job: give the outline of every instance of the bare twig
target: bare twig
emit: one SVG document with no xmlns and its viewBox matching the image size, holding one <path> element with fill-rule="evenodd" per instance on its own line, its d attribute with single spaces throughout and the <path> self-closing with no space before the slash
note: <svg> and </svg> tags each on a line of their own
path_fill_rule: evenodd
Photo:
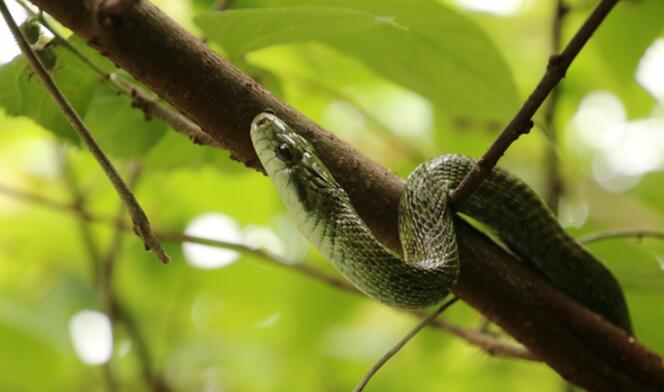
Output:
<svg viewBox="0 0 664 392">
<path fill-rule="evenodd" d="M 155 117 L 163 121 L 170 126 L 173 130 L 186 136 L 196 144 L 216 147 L 220 147 L 220 143 L 206 133 L 202 131 L 200 127 L 183 115 L 172 109 L 158 99 L 152 97 L 143 89 L 130 83 L 116 72 L 108 73 L 71 43 L 57 31 L 41 13 L 36 13 L 22 0 L 15 0 L 23 7 L 30 16 L 36 20 L 53 35 L 55 40 L 78 58 L 92 70 L 100 76 L 100 78 L 122 93 L 131 97 L 133 101 L 132 106 L 143 111 L 147 118 Z"/>
<path fill-rule="evenodd" d="M 99 247 L 92 234 L 90 227 L 90 221 L 86 219 L 79 219 L 82 238 L 86 249 L 93 265 L 93 273 L 92 280 L 100 293 L 101 300 L 110 319 L 114 322 L 118 322 L 124 325 L 135 346 L 146 384 L 150 386 L 152 391 L 169 391 L 167 384 L 152 370 L 153 363 L 150 358 L 147 345 L 130 314 L 113 294 L 112 289 L 113 267 L 114 261 L 117 257 L 126 230 L 122 220 L 124 213 L 121 208 L 115 218 L 116 225 L 110 245 L 106 254 L 102 259 Z M 85 211 L 85 196 L 81 189 L 65 152 L 61 147 L 57 146 L 58 161 L 62 169 L 64 183 L 74 199 L 71 204 L 76 211 Z M 104 364 L 105 379 L 110 390 L 116 384 L 109 363 Z M 136 166 L 132 170 L 128 184 L 131 188 L 135 185 L 140 168 Z M 0 188 L 1 192 L 6 188 Z"/>
<path fill-rule="evenodd" d="M 61 146 L 56 143 L 55 148 L 59 166 L 61 170 L 64 183 L 72 197 L 72 201 L 71 205 L 77 210 L 82 210 L 84 205 L 85 195 L 79 187 L 72 168 L 65 152 Z M 99 268 L 101 257 L 98 245 L 96 242 L 88 221 L 81 219 L 79 221 L 79 231 L 91 265 L 92 281 L 96 282 L 99 275 Z"/>
<path fill-rule="evenodd" d="M 125 225 L 123 220 L 124 216 L 123 209 L 121 208 L 113 219 L 115 224 L 110 243 L 104 256 L 100 260 L 98 283 L 98 287 L 104 303 L 110 314 L 113 320 L 113 310 L 114 296 L 112 290 L 113 279 L 116 261 L 118 257 L 123 244 L 124 234 L 126 230 Z M 131 169 L 127 183 L 129 188 L 132 189 L 138 180 L 141 172 L 140 165 L 134 165 Z"/>
<path fill-rule="evenodd" d="M 263 249 L 240 243 L 235 243 L 192 236 L 182 233 L 157 231 L 157 235 L 165 241 L 169 241 L 181 243 L 187 242 L 233 250 L 246 254 L 250 254 L 275 265 L 288 268 L 308 277 L 344 291 L 358 295 L 363 295 L 346 281 L 303 263 L 295 263 L 283 257 Z M 443 321 L 434 320 L 430 325 L 439 330 L 448 332 L 459 337 L 469 343 L 480 348 L 491 355 L 517 358 L 532 361 L 540 361 L 537 357 L 524 348 L 507 343 L 488 335 L 477 331 L 465 329 Z M 117 224 L 113 218 L 94 215 L 79 206 L 60 202 L 37 195 L 16 190 L 0 184 L 0 193 L 17 199 L 47 207 L 55 210 L 73 213 L 81 219 L 87 221 L 112 226 Z M 426 313 L 419 311 L 406 311 L 418 317 L 425 317 Z M 130 230 L 129 226 L 121 225 L 126 232 Z"/>
<path fill-rule="evenodd" d="M 549 95 L 544 112 L 544 131 L 548 138 L 548 144 L 546 147 L 545 168 L 547 176 L 547 188 L 545 192 L 545 199 L 553 212 L 557 214 L 559 201 L 564 185 L 561 177 L 559 157 L 557 151 L 557 132 L 555 118 L 558 102 L 560 92 L 560 88 L 554 88 Z M 560 50 L 562 25 L 565 17 L 568 13 L 569 9 L 564 0 L 556 0 L 554 14 L 552 19 L 551 38 L 551 44 L 552 50 L 555 54 Z"/>
<path fill-rule="evenodd" d="M 171 389 L 161 375 L 154 371 L 154 362 L 151 356 L 144 336 L 142 335 L 137 323 L 128 310 L 118 299 L 114 297 L 112 305 L 112 311 L 125 328 L 127 333 L 131 339 L 136 348 L 137 356 L 141 365 L 141 369 L 145 382 L 149 387 L 151 392 L 166 392 L 171 390 Z"/>
<path fill-rule="evenodd" d="M 619 0 L 602 0 L 570 41 L 561 54 L 550 57 L 546 71 L 537 86 L 516 114 L 482 157 L 478 159 L 474 167 L 451 193 L 450 198 L 454 205 L 458 206 L 464 203 L 488 175 L 507 149 L 520 135 L 528 132 L 533 125 L 532 118 L 549 94 L 561 80 L 572 62 L 601 23 Z"/>
<path fill-rule="evenodd" d="M 588 234 L 577 238 L 578 242 L 585 244 L 611 239 L 622 238 L 634 238 L 638 240 L 645 238 L 649 238 L 664 239 L 664 231 L 660 230 L 638 229 L 623 229 L 621 230 L 616 230 L 606 231 Z"/>
<path fill-rule="evenodd" d="M 79 210 L 84 208 L 85 197 L 84 193 L 80 188 L 72 168 L 65 152 L 62 147 L 56 144 L 55 149 L 57 162 L 61 170 L 64 183 L 72 197 L 72 205 Z M 88 253 L 88 257 L 92 266 L 91 268 L 92 274 L 91 281 L 99 290 L 100 286 L 99 273 L 101 261 L 99 247 L 90 228 L 90 222 L 80 219 L 79 222 L 79 228 L 84 247 Z M 117 383 L 111 367 L 111 362 L 108 361 L 103 364 L 102 368 L 106 390 L 111 391 L 117 390 Z M 113 320 L 112 313 L 106 309 L 108 316 Z"/>
<path fill-rule="evenodd" d="M 146 249 L 152 251 L 162 263 L 167 263 L 169 258 L 161 247 L 157 238 L 151 230 L 149 220 L 131 192 L 113 165 L 101 149 L 74 109 L 58 88 L 41 62 L 35 54 L 13 19 L 6 5 L 4 0 L 0 0 L 0 11 L 26 59 L 63 112 L 74 129 L 103 169 L 125 205 L 134 225 L 134 232 L 143 239 Z"/>
<path fill-rule="evenodd" d="M 102 367 L 102 372 L 105 384 L 105 390 L 108 392 L 114 392 L 118 390 L 118 386 L 116 381 L 113 376 L 111 368 L 108 363 L 105 363 Z"/>
<path fill-rule="evenodd" d="M 453 304 L 460 298 L 454 297 L 443 303 L 440 307 L 423 319 L 410 331 L 401 339 L 371 367 L 353 391 L 356 392 L 362 392 L 375 373 L 423 328 L 436 318 L 445 310 Z"/>
</svg>

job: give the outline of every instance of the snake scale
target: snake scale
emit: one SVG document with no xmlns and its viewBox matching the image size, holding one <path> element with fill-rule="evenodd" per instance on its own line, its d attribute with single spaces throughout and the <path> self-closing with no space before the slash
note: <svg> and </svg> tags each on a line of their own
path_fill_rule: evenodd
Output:
<svg viewBox="0 0 664 392">
<path fill-rule="evenodd" d="M 366 294 L 387 305 L 410 309 L 426 307 L 440 302 L 454 287 L 459 271 L 459 258 L 452 211 L 448 203 L 448 194 L 475 164 L 471 158 L 453 154 L 440 156 L 421 164 L 409 175 L 399 209 L 399 233 L 404 252 L 403 258 L 383 246 L 357 214 L 348 196 L 325 165 L 318 158 L 312 145 L 273 113 L 261 113 L 252 121 L 250 135 L 260 161 L 275 185 L 289 213 L 304 236 L 353 284 Z M 459 211 L 488 226 L 520 258 L 528 261 L 555 286 L 579 302 L 626 331 L 631 332 L 631 324 L 622 290 L 614 276 L 591 254 L 563 230 L 550 210 L 527 184 L 503 169 L 495 168 Z"/>
</svg>

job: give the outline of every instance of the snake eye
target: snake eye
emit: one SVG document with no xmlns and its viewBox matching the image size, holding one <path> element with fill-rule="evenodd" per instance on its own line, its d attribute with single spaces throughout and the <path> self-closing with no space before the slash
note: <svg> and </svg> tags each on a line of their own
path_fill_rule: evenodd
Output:
<svg viewBox="0 0 664 392">
<path fill-rule="evenodd" d="M 293 158 L 293 155 L 288 144 L 284 143 L 283 143 L 276 148 L 275 153 L 276 157 L 282 161 L 286 162 L 290 162 Z"/>
</svg>

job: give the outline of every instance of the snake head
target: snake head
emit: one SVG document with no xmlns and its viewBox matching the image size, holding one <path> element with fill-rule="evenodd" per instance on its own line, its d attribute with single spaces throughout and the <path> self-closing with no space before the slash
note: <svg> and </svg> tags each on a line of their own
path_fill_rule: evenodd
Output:
<svg viewBox="0 0 664 392">
<path fill-rule="evenodd" d="M 267 174 L 273 181 L 284 202 L 289 209 L 294 208 L 308 211 L 313 208 L 312 203 L 326 191 L 341 189 L 331 173 L 317 156 L 313 147 L 308 141 L 293 130 L 290 126 L 273 114 L 269 113 L 261 113 L 254 118 L 251 125 L 250 136 L 256 152 Z"/>
</svg>

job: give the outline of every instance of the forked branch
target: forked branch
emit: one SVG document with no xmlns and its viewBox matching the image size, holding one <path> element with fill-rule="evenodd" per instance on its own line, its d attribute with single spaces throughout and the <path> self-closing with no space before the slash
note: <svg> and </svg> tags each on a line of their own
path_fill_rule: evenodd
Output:
<svg viewBox="0 0 664 392">
<path fill-rule="evenodd" d="M 489 174 L 498 161 L 513 142 L 521 135 L 528 132 L 533 126 L 532 118 L 547 97 L 565 75 L 569 66 L 614 6 L 617 4 L 618 0 L 602 0 L 560 54 L 555 54 L 550 57 L 546 71 L 537 86 L 512 119 L 481 158 L 479 158 L 475 166 L 450 194 L 451 200 L 455 206 L 463 204 Z"/>
</svg>

